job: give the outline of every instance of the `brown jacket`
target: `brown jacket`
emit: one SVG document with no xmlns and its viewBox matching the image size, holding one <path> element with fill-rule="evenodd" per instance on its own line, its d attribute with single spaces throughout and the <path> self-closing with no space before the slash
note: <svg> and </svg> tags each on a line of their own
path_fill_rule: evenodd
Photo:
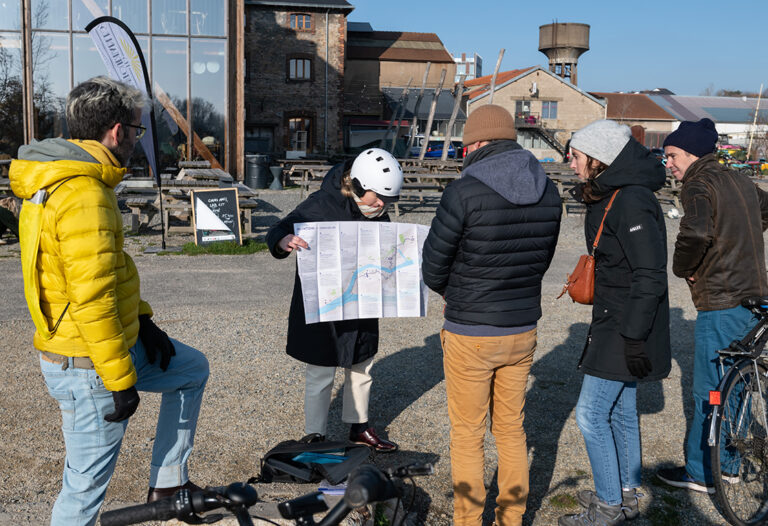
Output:
<svg viewBox="0 0 768 526">
<path fill-rule="evenodd" d="M 692 277 L 694 281 L 687 280 L 695 307 L 700 311 L 721 310 L 736 307 L 745 296 L 768 295 L 763 234 L 768 226 L 768 194 L 760 189 L 747 177 L 720 165 L 712 153 L 695 161 L 688 169 L 682 181 L 681 199 L 684 212 L 676 242 L 673 258 L 673 271 L 676 276 L 686 279 Z"/>
</svg>

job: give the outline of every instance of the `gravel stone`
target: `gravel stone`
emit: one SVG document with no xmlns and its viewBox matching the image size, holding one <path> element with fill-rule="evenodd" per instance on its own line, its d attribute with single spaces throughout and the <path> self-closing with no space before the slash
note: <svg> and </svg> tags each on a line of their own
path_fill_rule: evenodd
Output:
<svg viewBox="0 0 768 526">
<path fill-rule="evenodd" d="M 144 249 L 161 245 L 158 229 L 126 238 L 126 250 L 133 255 L 142 279 L 142 295 L 153 307 L 157 324 L 172 336 L 204 351 L 210 361 L 211 374 L 202 409 L 189 471 L 197 484 L 224 485 L 258 474 L 260 457 L 279 441 L 303 436 L 303 365 L 284 354 L 287 320 L 295 267 L 293 257 L 279 262 L 265 252 L 246 256 L 189 256 L 145 254 Z M 555 525 L 558 515 L 575 511 L 556 505 L 570 500 L 551 498 L 593 487 L 588 457 L 573 415 L 581 384 L 581 374 L 576 368 L 590 318 L 590 308 L 557 297 L 567 274 L 586 250 L 583 234 L 583 213 L 573 206 L 563 222 L 558 248 L 544 283 L 538 346 L 530 378 L 526 412 L 531 488 L 525 525 Z M 18 243 L 0 246 L 0 337 L 6 372 L 0 387 L 0 524 L 16 525 L 46 523 L 59 489 L 64 453 L 58 408 L 46 391 L 31 342 L 33 330 L 23 295 Z M 380 349 L 373 366 L 374 382 L 370 407 L 372 425 L 399 443 L 401 452 L 375 457 L 376 465 L 393 466 L 415 461 L 435 462 L 436 475 L 417 480 L 416 507 L 411 524 L 450 525 L 453 498 L 450 480 L 449 431 L 439 334 L 442 323 L 442 299 L 432 293 L 427 317 L 381 320 Z M 673 367 L 668 380 L 641 385 L 638 392 L 643 444 L 643 483 L 638 526 L 656 524 L 724 524 L 710 496 L 666 487 L 653 480 L 656 469 L 683 463 L 683 444 L 692 411 L 693 329 L 696 314 L 686 284 L 670 273 Z M 146 492 L 159 396 L 142 392 L 142 402 L 127 431 L 104 510 L 142 502 Z M 254 236 L 262 241 L 268 227 L 300 203 L 298 189 L 279 191 L 259 190 L 259 207 L 254 214 Z M 275 516 L 275 503 L 316 489 L 312 485 L 259 484 L 260 510 Z M 399 221 L 429 225 L 439 198 L 427 195 L 422 203 L 402 203 Z M 340 374 L 336 379 L 328 431 L 329 439 L 345 439 L 347 428 L 341 423 Z M 490 488 L 485 520 L 490 525 L 496 488 L 494 440 L 488 433 L 486 481 Z M 669 255 L 672 251 L 679 221 L 667 219 Z M 166 240 L 168 247 L 179 247 L 192 236 L 174 235 Z M 235 525 L 233 518 L 219 524 Z"/>
</svg>

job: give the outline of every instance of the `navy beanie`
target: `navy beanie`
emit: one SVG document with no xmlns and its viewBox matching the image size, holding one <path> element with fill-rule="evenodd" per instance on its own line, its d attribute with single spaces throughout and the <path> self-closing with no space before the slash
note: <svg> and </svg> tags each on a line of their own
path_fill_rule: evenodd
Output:
<svg viewBox="0 0 768 526">
<path fill-rule="evenodd" d="M 682 122 L 677 130 L 668 135 L 663 144 L 664 147 L 669 146 L 675 146 L 697 157 L 701 157 L 714 152 L 718 138 L 718 134 L 713 121 L 707 118 L 703 118 L 697 122 L 689 121 Z"/>
</svg>

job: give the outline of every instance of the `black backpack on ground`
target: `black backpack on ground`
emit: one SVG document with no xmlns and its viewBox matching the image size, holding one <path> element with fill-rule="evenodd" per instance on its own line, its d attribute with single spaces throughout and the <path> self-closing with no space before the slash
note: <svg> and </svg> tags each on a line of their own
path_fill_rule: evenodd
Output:
<svg viewBox="0 0 768 526">
<path fill-rule="evenodd" d="M 370 456 L 371 451 L 367 446 L 351 444 L 347 442 L 337 441 L 318 441 L 319 435 L 313 434 L 298 440 L 288 440 L 281 442 L 266 453 L 260 462 L 261 472 L 257 477 L 252 478 L 248 482 L 262 482 L 317 483 L 324 479 L 331 484 L 340 484 L 357 467 L 366 462 Z M 309 459 L 305 461 L 293 460 L 302 453 L 319 454 L 333 454 L 344 458 L 342 462 L 328 463 L 321 463 L 313 462 Z"/>
</svg>

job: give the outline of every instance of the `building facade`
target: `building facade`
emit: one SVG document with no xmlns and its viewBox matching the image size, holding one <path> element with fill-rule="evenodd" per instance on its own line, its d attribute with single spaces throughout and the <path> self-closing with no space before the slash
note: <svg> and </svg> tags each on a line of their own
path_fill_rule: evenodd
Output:
<svg viewBox="0 0 768 526">
<path fill-rule="evenodd" d="M 101 16 L 110 15 L 122 20 L 136 36 L 143 53 L 154 91 L 160 166 L 174 164 L 197 146 L 206 150 L 212 161 L 227 169 L 231 168 L 235 149 L 233 117 L 230 111 L 234 97 L 233 59 L 236 54 L 233 38 L 237 1 L 205 0 L 5 0 L 0 3 L 0 115 L 0 152 L 15 155 L 19 146 L 34 139 L 68 136 L 64 114 L 65 97 L 73 86 L 93 76 L 108 74 L 85 28 L 90 21 Z M 139 146 L 133 160 L 139 169 L 145 161 Z"/>
<path fill-rule="evenodd" d="M 344 0 L 294 1 L 246 0 L 245 63 L 245 136 L 244 147 L 246 153 L 273 153 L 280 156 L 299 157 L 316 154 L 332 154 L 342 151 L 342 133 L 341 129 L 345 62 L 346 16 L 354 8 Z"/>
<path fill-rule="evenodd" d="M 542 67 L 537 66 L 529 68 L 498 73 L 494 93 L 493 103 L 505 107 L 515 118 L 519 143 L 540 159 L 552 158 L 557 161 L 562 161 L 565 151 L 565 147 L 573 132 L 596 120 L 606 118 L 606 103 Z M 490 76 L 486 76 L 467 83 L 467 113 L 469 114 L 481 105 L 489 103 L 490 97 Z"/>
<path fill-rule="evenodd" d="M 454 78 L 454 82 L 459 83 L 461 74 L 465 76 L 465 81 L 473 80 L 483 76 L 482 71 L 482 66 L 483 62 L 481 57 L 475 52 L 471 57 L 467 57 L 466 53 L 463 53 L 458 56 L 454 55 L 453 58 L 456 65 L 456 74 Z"/>
</svg>

